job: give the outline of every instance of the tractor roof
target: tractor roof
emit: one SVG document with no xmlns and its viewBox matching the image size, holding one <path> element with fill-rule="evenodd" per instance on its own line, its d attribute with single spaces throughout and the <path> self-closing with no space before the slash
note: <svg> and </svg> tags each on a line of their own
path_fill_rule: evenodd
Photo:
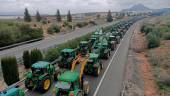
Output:
<svg viewBox="0 0 170 96">
<path fill-rule="evenodd" d="M 82 44 L 83 43 L 89 43 L 86 41 L 81 41 L 80 43 Z"/>
<path fill-rule="evenodd" d="M 17 88 L 12 88 L 7 91 L 5 92 L 7 93 L 1 94 L 0 95 L 1 96 L 17 96 L 19 89 Z"/>
<path fill-rule="evenodd" d="M 90 58 L 98 58 L 99 55 L 94 53 L 90 53 Z"/>
<path fill-rule="evenodd" d="M 73 82 L 77 80 L 79 77 L 79 73 L 74 71 L 75 72 L 69 71 L 65 71 L 64 73 L 60 75 L 58 79 L 61 81 L 69 82 Z"/>
<path fill-rule="evenodd" d="M 39 61 L 35 63 L 31 66 L 34 68 L 46 68 L 49 64 L 49 62 L 41 61 Z"/>
<path fill-rule="evenodd" d="M 110 35 L 109 37 L 116 37 L 114 35 Z"/>
<path fill-rule="evenodd" d="M 63 52 L 73 52 L 75 50 L 68 48 L 66 48 L 61 51 Z"/>
</svg>

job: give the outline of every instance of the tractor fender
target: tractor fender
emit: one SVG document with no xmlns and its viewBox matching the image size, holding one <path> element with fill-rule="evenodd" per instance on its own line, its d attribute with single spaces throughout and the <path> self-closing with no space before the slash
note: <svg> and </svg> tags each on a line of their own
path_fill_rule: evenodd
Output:
<svg viewBox="0 0 170 96">
<path fill-rule="evenodd" d="M 44 74 L 38 77 L 40 78 L 37 79 L 41 80 L 45 77 L 47 76 L 52 77 L 48 74 Z"/>
</svg>

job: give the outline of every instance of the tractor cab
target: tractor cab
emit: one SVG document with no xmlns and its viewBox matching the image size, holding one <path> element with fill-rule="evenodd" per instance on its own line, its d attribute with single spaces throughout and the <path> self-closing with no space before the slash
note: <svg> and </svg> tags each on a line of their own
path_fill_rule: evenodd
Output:
<svg viewBox="0 0 170 96">
<path fill-rule="evenodd" d="M 37 89 L 42 92 L 45 92 L 50 88 L 52 80 L 51 82 L 52 79 L 53 81 L 53 77 L 56 81 L 55 77 L 56 78 L 54 75 L 55 73 L 55 69 L 54 65 L 52 65 L 48 62 L 43 61 L 39 61 L 35 63 L 34 63 L 31 68 L 31 71 L 29 72 L 27 72 L 26 76 L 25 85 L 27 89 L 32 90 L 36 88 Z"/>
<path fill-rule="evenodd" d="M 90 51 L 89 45 L 88 41 L 81 41 L 79 45 L 79 53 L 84 56 L 85 55 Z"/>
<path fill-rule="evenodd" d="M 38 76 L 46 73 L 47 69 L 48 65 L 49 67 L 49 62 L 40 61 L 38 62 L 33 64 L 31 68 L 31 69 L 33 76 Z"/>
<path fill-rule="evenodd" d="M 100 74 L 100 70 L 101 70 L 103 66 L 102 65 L 99 58 L 99 55 L 95 53 L 91 53 L 90 52 L 89 57 L 87 64 L 86 64 L 84 72 L 87 74 L 91 74 L 97 76 Z"/>
<path fill-rule="evenodd" d="M 58 63 L 58 65 L 61 69 L 62 68 L 70 69 L 71 68 L 71 64 L 75 57 L 76 57 L 76 53 L 74 49 L 71 49 L 67 48 L 65 49 L 64 49 L 61 51 Z"/>
<path fill-rule="evenodd" d="M 0 96 L 25 96 L 25 95 L 24 91 L 19 88 L 14 88 L 16 87 L 12 88 L 6 91 L 2 92 L 0 92 Z"/>
<path fill-rule="evenodd" d="M 83 80 L 84 79 L 79 77 L 79 73 L 75 71 L 66 71 L 58 77 L 58 81 L 55 86 L 54 92 L 55 96 L 83 96 L 85 94 L 89 94 L 86 92 L 90 90 L 88 89 L 89 90 L 84 89 L 87 87 L 89 88 L 89 86 L 87 86 Z"/>
</svg>

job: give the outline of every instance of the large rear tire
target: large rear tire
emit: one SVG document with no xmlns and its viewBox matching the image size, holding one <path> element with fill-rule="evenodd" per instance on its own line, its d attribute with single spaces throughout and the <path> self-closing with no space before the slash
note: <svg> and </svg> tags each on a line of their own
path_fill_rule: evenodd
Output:
<svg viewBox="0 0 170 96">
<path fill-rule="evenodd" d="M 99 66 L 100 67 L 95 68 L 94 74 L 95 76 L 99 76 L 101 71 L 101 67 Z"/>
<path fill-rule="evenodd" d="M 37 88 L 41 91 L 40 92 L 44 93 L 50 89 L 51 83 L 51 79 L 48 75 L 47 77 L 44 77 L 39 83 L 39 87 Z"/>
</svg>

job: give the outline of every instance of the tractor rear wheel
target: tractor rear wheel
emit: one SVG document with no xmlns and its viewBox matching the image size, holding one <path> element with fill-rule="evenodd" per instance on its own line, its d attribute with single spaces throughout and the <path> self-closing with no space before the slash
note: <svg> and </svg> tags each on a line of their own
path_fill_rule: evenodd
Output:
<svg viewBox="0 0 170 96">
<path fill-rule="evenodd" d="M 47 77 L 45 77 L 40 81 L 39 86 L 39 90 L 44 93 L 44 92 L 48 91 L 51 85 L 51 79 L 48 75 Z"/>
</svg>

